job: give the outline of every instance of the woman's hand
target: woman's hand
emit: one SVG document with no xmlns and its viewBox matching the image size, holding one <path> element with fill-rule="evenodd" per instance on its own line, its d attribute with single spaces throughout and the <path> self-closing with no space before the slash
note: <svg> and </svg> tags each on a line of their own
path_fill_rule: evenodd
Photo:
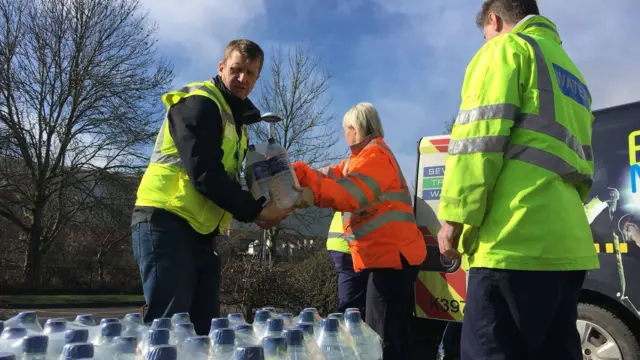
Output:
<svg viewBox="0 0 640 360">
<path fill-rule="evenodd" d="M 312 189 L 307 187 L 294 187 L 294 190 L 298 191 L 299 197 L 295 204 L 295 208 L 301 209 L 311 207 L 314 203 L 315 197 Z"/>
</svg>

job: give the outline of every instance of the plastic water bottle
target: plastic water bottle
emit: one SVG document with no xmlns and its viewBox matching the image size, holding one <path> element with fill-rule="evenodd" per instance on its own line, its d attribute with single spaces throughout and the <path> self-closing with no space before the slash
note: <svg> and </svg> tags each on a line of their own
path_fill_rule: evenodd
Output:
<svg viewBox="0 0 640 360">
<path fill-rule="evenodd" d="M 270 314 L 269 311 L 265 310 L 258 310 L 255 314 L 253 325 L 254 333 L 258 338 L 262 337 L 264 333 L 266 325 L 266 321 L 270 318 Z"/>
<path fill-rule="evenodd" d="M 334 318 L 328 318 L 323 320 L 322 325 L 322 329 L 319 337 L 318 338 L 318 343 L 321 353 L 325 356 L 326 360 L 356 360 L 357 358 L 352 348 L 346 343 L 339 330 L 339 320 Z"/>
<path fill-rule="evenodd" d="M 252 325 L 246 324 L 241 324 L 234 327 L 236 339 L 236 346 L 244 346 L 259 345 L 259 339 L 255 336 L 254 331 Z"/>
<path fill-rule="evenodd" d="M 269 306 L 259 309 L 261 310 L 264 310 L 269 312 L 269 316 L 271 317 L 275 317 L 277 314 L 275 307 Z"/>
<path fill-rule="evenodd" d="M 293 314 L 289 313 L 281 313 L 276 316 L 284 321 L 284 324 L 285 328 L 289 328 L 293 326 Z"/>
<path fill-rule="evenodd" d="M 62 353 L 59 360 L 77 360 L 94 359 L 94 348 L 93 344 L 89 343 L 72 343 L 64 346 Z"/>
<path fill-rule="evenodd" d="M 160 345 L 162 346 L 157 346 L 151 349 L 150 350 L 146 357 L 147 360 L 177 360 L 177 349 L 175 346 L 167 345 Z"/>
<path fill-rule="evenodd" d="M 142 351 L 141 352 L 145 357 L 152 348 L 159 346 L 165 345 L 169 345 L 170 335 L 170 331 L 167 329 L 153 329 L 149 330 L 145 341 L 140 346 Z"/>
<path fill-rule="evenodd" d="M 262 345 L 264 349 L 264 354 L 265 360 L 285 360 L 287 353 L 287 346 L 286 339 L 281 336 L 267 336 L 262 339 Z"/>
<path fill-rule="evenodd" d="M 82 315 L 77 315 L 75 319 L 72 324 L 75 326 L 90 327 L 95 326 L 97 325 L 94 318 L 91 314 L 80 314 Z"/>
<path fill-rule="evenodd" d="M 154 330 L 165 329 L 170 330 L 171 328 L 171 319 L 169 318 L 158 318 L 154 319 L 150 328 L 150 329 Z"/>
<path fill-rule="evenodd" d="M 349 335 L 352 340 L 354 349 L 361 360 L 379 360 L 383 358 L 381 338 L 372 330 L 361 321 L 361 313 L 356 311 L 346 313 L 345 318 L 346 327 Z"/>
<path fill-rule="evenodd" d="M 213 334 L 215 330 L 226 328 L 229 328 L 230 324 L 229 320 L 226 318 L 221 318 L 215 318 L 211 320 L 210 330 L 208 335 L 213 339 Z"/>
<path fill-rule="evenodd" d="M 211 340 L 208 336 L 196 336 L 190 338 L 186 340 L 182 346 L 181 351 L 180 358 L 184 360 L 210 360 L 211 355 L 212 351 Z"/>
<path fill-rule="evenodd" d="M 113 359 L 115 351 L 115 338 L 120 336 L 122 332 L 122 324 L 119 322 L 109 322 L 102 325 L 100 334 L 94 339 L 93 343 L 95 346 L 95 357 L 99 359 Z"/>
<path fill-rule="evenodd" d="M 231 327 L 235 327 L 237 325 L 247 324 L 246 320 L 244 319 L 244 315 L 241 313 L 229 313 L 227 317 L 229 321 Z"/>
<path fill-rule="evenodd" d="M 315 336 L 316 340 L 319 335 L 321 328 L 321 321 L 318 317 L 314 311 L 307 309 L 302 312 L 299 317 L 298 323 L 309 323 L 313 325 L 314 329 Z"/>
<path fill-rule="evenodd" d="M 123 328 L 121 336 L 133 336 L 137 338 L 139 343 L 142 339 L 144 333 L 148 330 L 147 326 L 143 322 L 142 314 L 138 313 L 127 313 L 121 321 Z"/>
<path fill-rule="evenodd" d="M 277 205 L 281 208 L 289 208 L 293 206 L 299 197 L 299 193 L 294 190 L 294 186 L 298 187 L 299 183 L 291 164 L 287 151 L 283 147 L 276 143 L 275 139 L 270 138 L 266 156 L 271 170 L 272 178 L 270 183 L 270 187 L 274 194 Z"/>
<path fill-rule="evenodd" d="M 342 313 L 332 313 L 327 316 L 327 318 L 333 318 L 338 320 L 339 322 L 339 331 L 342 337 L 348 345 L 353 346 L 350 336 L 349 336 L 345 325 L 344 314 Z"/>
<path fill-rule="evenodd" d="M 299 329 L 288 329 L 283 331 L 283 336 L 286 340 L 287 346 L 287 360 L 307 360 L 311 359 L 310 352 L 304 340 L 304 335 L 303 330 Z"/>
<path fill-rule="evenodd" d="M 19 327 L 6 327 L 2 332 L 0 339 L 0 351 L 13 353 L 17 356 L 21 354 L 22 348 L 22 339 L 28 335 L 27 329 Z"/>
<path fill-rule="evenodd" d="M 5 321 L 5 327 L 21 327 L 33 332 L 41 333 L 43 330 L 39 322 L 37 315 L 35 311 L 25 311 L 19 313 L 15 316 Z"/>
<path fill-rule="evenodd" d="M 16 358 L 15 354 L 7 352 L 0 352 L 0 360 L 16 360 Z"/>
<path fill-rule="evenodd" d="M 191 323 L 179 323 L 174 325 L 174 330 L 172 334 L 173 342 L 179 348 L 184 341 L 189 338 L 197 335 L 195 332 L 194 325 Z"/>
<path fill-rule="evenodd" d="M 321 353 L 320 349 L 316 341 L 316 337 L 314 335 L 314 324 L 306 322 L 298 322 L 294 327 L 303 331 L 304 335 L 304 340 L 307 347 L 313 359 L 317 360 L 320 359 L 324 359 L 324 357 Z"/>
<path fill-rule="evenodd" d="M 114 350 L 113 352 L 114 356 L 113 360 L 136 360 L 137 356 L 137 352 L 138 338 L 131 336 L 119 336 L 114 339 Z"/>
<path fill-rule="evenodd" d="M 277 336 L 281 336 L 284 329 L 284 323 L 283 319 L 279 318 L 271 318 L 267 320 L 264 335 L 263 333 L 262 337 Z"/>
<path fill-rule="evenodd" d="M 186 323 L 190 323 L 191 322 L 189 313 L 185 312 L 180 312 L 182 313 L 176 313 L 172 315 L 171 320 L 172 326 L 174 326 L 178 324 Z"/>
<path fill-rule="evenodd" d="M 248 152 L 246 158 L 247 163 L 246 166 L 247 171 L 246 178 L 246 182 L 248 187 L 255 199 L 258 199 L 263 196 L 268 200 L 269 198 L 269 185 L 271 178 L 272 171 L 265 155 L 256 150 L 255 145 L 251 144 L 248 148 Z"/>
<path fill-rule="evenodd" d="M 242 346 L 236 348 L 234 352 L 234 356 L 233 360 L 265 360 L 264 351 L 263 347 L 259 346 Z"/>
<path fill-rule="evenodd" d="M 65 345 L 65 333 L 67 330 L 67 321 L 64 319 L 49 319 L 45 322 L 43 333 L 48 336 L 49 340 L 47 349 L 47 353 L 48 357 L 54 359 L 59 357 Z"/>
<path fill-rule="evenodd" d="M 87 342 L 89 337 L 89 333 L 88 329 L 70 329 L 65 332 L 65 346 L 66 344 L 77 343 L 83 343 Z"/>
<path fill-rule="evenodd" d="M 23 338 L 22 343 L 22 353 L 21 360 L 47 360 L 47 350 L 49 338 L 45 335 L 34 335 Z"/>
<path fill-rule="evenodd" d="M 222 328 L 213 331 L 212 336 L 212 360 L 231 360 L 233 356 L 234 352 L 235 344 L 235 333 L 233 329 L 229 328 Z"/>
</svg>

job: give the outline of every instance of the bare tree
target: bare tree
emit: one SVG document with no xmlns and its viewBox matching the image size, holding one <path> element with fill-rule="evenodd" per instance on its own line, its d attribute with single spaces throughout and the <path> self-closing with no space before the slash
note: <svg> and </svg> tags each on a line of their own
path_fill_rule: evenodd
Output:
<svg viewBox="0 0 640 360">
<path fill-rule="evenodd" d="M 26 248 L 24 260 L 25 280 L 31 286 L 37 285 L 43 255 L 48 251 L 64 227 L 79 213 L 91 208 L 100 195 L 103 178 L 110 173 L 134 171 L 146 160 L 144 145 L 148 145 L 155 134 L 155 125 L 159 119 L 158 97 L 173 80 L 173 71 L 170 65 L 156 58 L 155 27 L 140 10 L 140 2 L 136 0 L 0 0 L 0 215 L 13 223 L 23 231 Z"/>
<path fill-rule="evenodd" d="M 339 141 L 340 127 L 333 114 L 329 113 L 330 97 L 328 93 L 331 76 L 322 69 L 318 58 L 314 56 L 306 44 L 298 44 L 288 49 L 276 48 L 270 60 L 270 77 L 262 81 L 262 86 L 257 101 L 258 106 L 265 111 L 277 112 L 284 120 L 275 125 L 275 133 L 271 135 L 287 150 L 292 161 L 301 160 L 316 168 L 320 167 L 343 158 L 344 155 L 334 150 L 333 146 Z M 273 252 L 278 246 L 278 239 L 291 238 L 291 236 L 280 236 L 284 233 L 302 235 L 304 229 L 310 230 L 320 221 L 330 215 L 328 211 L 313 208 L 297 212 L 279 226 L 269 231 L 271 243 L 270 256 L 273 257 Z M 268 140 L 267 126 L 253 126 L 251 130 L 252 142 L 263 143 Z"/>
<path fill-rule="evenodd" d="M 446 121 L 445 122 L 445 130 L 443 134 L 444 134 L 448 135 L 452 133 L 453 129 L 453 127 L 455 124 L 456 120 L 456 116 L 454 115 L 450 120 Z"/>
</svg>

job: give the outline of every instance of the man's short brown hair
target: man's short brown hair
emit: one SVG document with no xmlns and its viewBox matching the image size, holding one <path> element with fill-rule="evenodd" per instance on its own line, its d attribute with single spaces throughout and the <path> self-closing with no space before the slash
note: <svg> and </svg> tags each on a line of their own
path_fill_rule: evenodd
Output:
<svg viewBox="0 0 640 360">
<path fill-rule="evenodd" d="M 238 51 L 243 55 L 250 61 L 260 60 L 260 72 L 264 62 L 264 53 L 260 46 L 256 43 L 250 40 L 246 39 L 236 39 L 230 41 L 225 48 L 223 57 L 222 61 L 226 63 L 226 61 L 233 51 Z"/>
<path fill-rule="evenodd" d="M 504 21 L 509 24 L 514 25 L 524 18 L 529 15 L 540 15 L 536 0 L 486 0 L 483 4 L 481 9 L 476 16 L 476 23 L 479 28 L 483 28 L 487 24 L 489 12 L 492 12 L 499 16 Z"/>
</svg>

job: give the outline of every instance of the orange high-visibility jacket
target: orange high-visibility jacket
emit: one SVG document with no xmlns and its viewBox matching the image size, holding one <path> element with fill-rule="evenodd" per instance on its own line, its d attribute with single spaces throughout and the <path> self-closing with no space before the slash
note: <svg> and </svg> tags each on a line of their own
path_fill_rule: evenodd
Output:
<svg viewBox="0 0 640 360">
<path fill-rule="evenodd" d="M 349 244 L 354 264 L 354 270 L 358 272 L 365 269 L 382 268 L 402 269 L 400 253 L 410 265 L 420 265 L 426 257 L 426 245 L 416 224 L 407 183 L 393 154 L 381 137 L 375 137 L 353 147 L 351 156 L 336 166 L 315 170 L 303 162 L 294 163 L 294 167 L 301 186 L 312 188 L 315 198 L 315 205 L 322 208 L 331 208 L 344 213 L 343 220 L 345 238 Z"/>
</svg>

